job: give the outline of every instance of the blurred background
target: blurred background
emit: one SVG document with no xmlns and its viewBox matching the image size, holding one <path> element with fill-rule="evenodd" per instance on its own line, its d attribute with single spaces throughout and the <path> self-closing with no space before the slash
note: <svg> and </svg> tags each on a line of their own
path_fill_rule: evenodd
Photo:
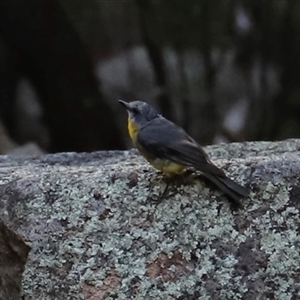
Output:
<svg viewBox="0 0 300 300">
<path fill-rule="evenodd" d="M 175 1 L 171 0 L 81 1 L 0 1 L 0 153 L 25 154 L 36 155 L 40 153 L 64 151 L 90 151 L 108 149 L 123 149 L 131 147 L 126 130 L 126 113 L 116 101 L 142 99 L 152 104 L 165 116 L 182 126 L 201 144 L 253 140 L 278 140 L 300 136 L 300 2 L 284 0 L 278 1 Z"/>
</svg>

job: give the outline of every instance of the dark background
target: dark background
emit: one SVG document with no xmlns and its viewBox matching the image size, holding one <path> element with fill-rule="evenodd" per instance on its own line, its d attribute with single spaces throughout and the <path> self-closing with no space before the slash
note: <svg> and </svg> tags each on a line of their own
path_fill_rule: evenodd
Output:
<svg viewBox="0 0 300 300">
<path fill-rule="evenodd" d="M 123 149 L 130 146 L 126 131 L 126 113 L 117 103 L 118 99 L 131 100 L 142 99 L 154 104 L 162 114 L 184 127 L 201 144 L 250 140 L 277 140 L 300 136 L 300 1 L 183 1 L 166 0 L 162 1 L 140 0 L 114 1 L 0 1 L 0 153 L 7 153 L 19 146 L 31 142 L 45 152 L 70 151 L 89 151 L 107 149 Z"/>
</svg>

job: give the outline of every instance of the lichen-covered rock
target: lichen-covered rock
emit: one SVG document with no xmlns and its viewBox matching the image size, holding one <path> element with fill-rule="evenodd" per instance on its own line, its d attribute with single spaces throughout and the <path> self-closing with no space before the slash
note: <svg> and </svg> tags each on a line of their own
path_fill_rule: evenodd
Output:
<svg viewBox="0 0 300 300">
<path fill-rule="evenodd" d="M 14 300 L 21 299 L 22 286 L 21 285 L 22 279 L 22 275 L 24 271 L 27 258 L 30 248 L 29 246 L 25 244 L 22 238 L 10 229 L 0 220 L 0 299 L 10 300 Z"/>
<path fill-rule="evenodd" d="M 158 202 L 153 201 L 165 187 L 163 180 L 135 151 L 86 153 L 82 154 L 71 153 L 47 155 L 36 158 L 11 158 L 7 156 L 0 157 L 0 218 L 16 230 L 32 247 L 23 281 L 25 299 L 144 299 L 148 300 L 241 299 L 298 299 L 300 292 L 300 238 L 299 234 L 300 184 L 300 161 L 299 157 L 300 139 L 280 142 L 254 142 L 213 146 L 205 148 L 213 161 L 225 170 L 228 176 L 251 189 L 251 196 L 243 201 L 244 209 L 232 210 L 228 200 L 218 191 L 199 179 L 190 185 L 183 185 L 171 190 L 168 198 Z"/>
</svg>

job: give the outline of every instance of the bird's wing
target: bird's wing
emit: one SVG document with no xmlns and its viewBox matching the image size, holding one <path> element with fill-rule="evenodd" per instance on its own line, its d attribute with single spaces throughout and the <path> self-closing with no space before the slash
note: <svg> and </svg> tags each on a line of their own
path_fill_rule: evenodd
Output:
<svg viewBox="0 0 300 300">
<path fill-rule="evenodd" d="M 216 175 L 221 177 L 225 177 L 224 172 L 211 163 L 204 151 L 183 129 L 173 123 L 162 117 L 159 117 L 147 123 L 147 125 L 141 128 L 136 139 L 140 145 L 146 152 L 151 153 L 155 158 L 167 159 L 187 166 L 188 167 L 192 167 L 202 172 Z"/>
</svg>

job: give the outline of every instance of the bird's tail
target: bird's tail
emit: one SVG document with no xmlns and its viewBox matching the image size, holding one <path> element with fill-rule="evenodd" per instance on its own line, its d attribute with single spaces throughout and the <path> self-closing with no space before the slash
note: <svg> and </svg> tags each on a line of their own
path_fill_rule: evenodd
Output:
<svg viewBox="0 0 300 300">
<path fill-rule="evenodd" d="M 219 187 L 222 191 L 235 201 L 235 202 L 240 203 L 240 199 L 243 198 L 247 197 L 249 195 L 249 191 L 244 187 L 238 184 L 232 180 L 227 177 L 221 177 L 208 173 L 204 173 L 205 177 L 206 177 Z"/>
</svg>

